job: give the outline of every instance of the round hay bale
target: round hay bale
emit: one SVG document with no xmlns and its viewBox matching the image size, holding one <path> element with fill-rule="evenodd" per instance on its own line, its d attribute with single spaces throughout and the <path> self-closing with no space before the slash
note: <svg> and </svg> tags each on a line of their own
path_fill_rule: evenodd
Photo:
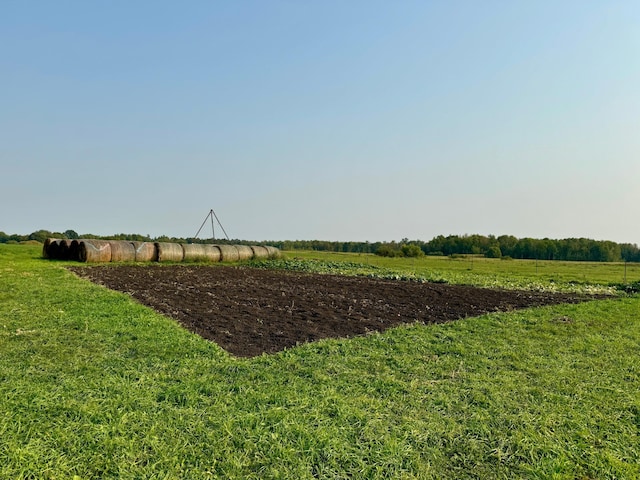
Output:
<svg viewBox="0 0 640 480">
<path fill-rule="evenodd" d="M 266 247 L 260 246 L 251 246 L 250 248 L 252 249 L 253 253 L 253 258 L 256 259 L 268 259 L 269 257 L 269 252 Z"/>
<path fill-rule="evenodd" d="M 213 245 L 205 244 L 181 244 L 184 252 L 184 261 L 197 261 L 216 262 L 220 261 L 221 254 L 219 248 Z"/>
<path fill-rule="evenodd" d="M 70 258 L 71 259 L 75 261 L 80 261 L 80 241 L 82 240 L 75 239 L 71 241 L 69 254 Z"/>
<path fill-rule="evenodd" d="M 221 252 L 218 246 L 207 244 L 204 245 L 207 258 L 208 260 L 212 262 L 217 262 L 221 261 Z"/>
<path fill-rule="evenodd" d="M 276 259 L 280 257 L 280 251 L 278 248 L 270 246 L 265 246 L 265 247 L 269 253 L 269 258 L 272 259 Z"/>
<path fill-rule="evenodd" d="M 59 239 L 57 240 L 52 242 L 49 247 L 48 250 L 50 258 L 55 259 L 60 259 L 60 241 Z"/>
<path fill-rule="evenodd" d="M 71 246 L 72 240 L 63 239 L 58 242 L 58 259 L 63 260 L 71 260 Z"/>
<path fill-rule="evenodd" d="M 79 261 L 84 262 L 111 262 L 111 246 L 109 242 L 103 240 L 85 239 L 83 240 L 79 240 Z"/>
<path fill-rule="evenodd" d="M 131 262 L 135 261 L 135 249 L 130 241 L 109 241 L 111 249 L 111 262 Z"/>
<path fill-rule="evenodd" d="M 246 245 L 236 245 L 236 247 L 238 251 L 238 256 L 240 261 L 242 261 L 249 260 L 253 258 L 253 251 L 251 247 Z"/>
<path fill-rule="evenodd" d="M 47 238 L 44 243 L 42 253 L 43 258 L 52 259 L 56 259 L 58 252 L 58 245 L 59 239 Z"/>
<path fill-rule="evenodd" d="M 233 245 L 217 245 L 221 253 L 221 262 L 234 262 L 239 260 L 239 256 L 238 249 Z"/>
<path fill-rule="evenodd" d="M 176 243 L 157 242 L 155 243 L 158 255 L 158 262 L 181 262 L 184 257 L 184 251 L 181 245 Z"/>
<path fill-rule="evenodd" d="M 145 242 L 133 241 L 131 243 L 135 251 L 135 262 L 154 262 L 158 260 L 158 254 L 156 244 L 152 242 Z"/>
</svg>

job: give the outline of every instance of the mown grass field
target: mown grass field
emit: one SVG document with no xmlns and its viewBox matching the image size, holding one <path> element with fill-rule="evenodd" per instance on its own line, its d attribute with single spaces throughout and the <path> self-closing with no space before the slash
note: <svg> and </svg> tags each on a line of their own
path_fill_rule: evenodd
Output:
<svg viewBox="0 0 640 480">
<path fill-rule="evenodd" d="M 436 326 L 413 325 L 350 340 L 327 340 L 252 359 L 234 359 L 219 347 L 185 331 L 173 321 L 144 308 L 129 297 L 80 280 L 64 269 L 65 262 L 42 261 L 38 246 L 0 246 L 0 478 L 78 479 L 109 478 L 181 479 L 232 478 L 433 478 L 634 479 L 640 476 L 640 296 L 490 315 Z M 516 274 L 482 270 L 485 262 L 437 259 L 440 273 L 451 281 L 486 276 L 506 281 Z M 616 266 L 611 273 L 586 265 L 572 265 L 573 272 L 553 272 L 554 282 L 604 283 L 622 281 Z M 389 261 L 383 267 L 404 273 L 424 267 L 423 275 L 433 275 L 434 268 L 411 262 L 360 256 L 358 263 Z M 520 281 L 537 285 L 549 281 L 539 269 L 523 264 Z M 287 256 L 303 258 L 318 255 L 294 252 Z M 519 264 L 497 260 L 485 265 Z"/>
</svg>

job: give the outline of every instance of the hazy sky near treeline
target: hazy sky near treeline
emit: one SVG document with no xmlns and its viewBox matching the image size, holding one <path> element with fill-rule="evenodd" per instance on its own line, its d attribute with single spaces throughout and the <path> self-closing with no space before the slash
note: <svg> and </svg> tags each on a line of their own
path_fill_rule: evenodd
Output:
<svg viewBox="0 0 640 480">
<path fill-rule="evenodd" d="M 7 1 L 0 3 L 0 232 L 26 234 L 41 229 L 105 235 L 123 233 L 193 237 L 212 207 L 230 237 L 249 240 L 302 240 L 380 241 L 407 238 L 427 241 L 438 235 L 476 233 L 541 238 L 582 237 L 640 244 L 640 1 L 489 1 L 164 1 Z M 211 236 L 209 225 L 200 236 Z"/>
</svg>

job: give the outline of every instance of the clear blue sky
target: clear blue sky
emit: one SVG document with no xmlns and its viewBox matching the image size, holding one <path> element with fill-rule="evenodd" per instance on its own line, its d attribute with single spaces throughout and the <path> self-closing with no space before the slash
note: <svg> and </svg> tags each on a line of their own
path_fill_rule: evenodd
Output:
<svg viewBox="0 0 640 480">
<path fill-rule="evenodd" d="M 640 244 L 640 1 L 625 1 L 314 1 L 4 1 L 0 3 L 0 232 L 27 234 L 39 229 L 108 235 L 120 232 L 191 237 L 213 207 L 230 237 L 250 240 L 315 239 L 351 241 L 428 240 L 437 235 L 472 233 L 556 238 L 581 237 Z"/>
</svg>

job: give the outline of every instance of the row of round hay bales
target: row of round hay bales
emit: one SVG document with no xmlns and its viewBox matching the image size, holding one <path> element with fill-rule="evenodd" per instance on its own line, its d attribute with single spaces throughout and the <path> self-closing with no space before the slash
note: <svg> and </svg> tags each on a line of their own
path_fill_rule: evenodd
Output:
<svg viewBox="0 0 640 480">
<path fill-rule="evenodd" d="M 254 259 L 267 259 L 279 257 L 280 252 L 277 248 L 269 246 L 225 245 L 195 244 L 183 244 L 163 242 L 144 242 L 90 239 L 81 239 L 73 240 L 48 238 L 43 245 L 43 258 L 87 262 L 181 262 L 185 261 L 198 262 L 233 262 Z"/>
</svg>

